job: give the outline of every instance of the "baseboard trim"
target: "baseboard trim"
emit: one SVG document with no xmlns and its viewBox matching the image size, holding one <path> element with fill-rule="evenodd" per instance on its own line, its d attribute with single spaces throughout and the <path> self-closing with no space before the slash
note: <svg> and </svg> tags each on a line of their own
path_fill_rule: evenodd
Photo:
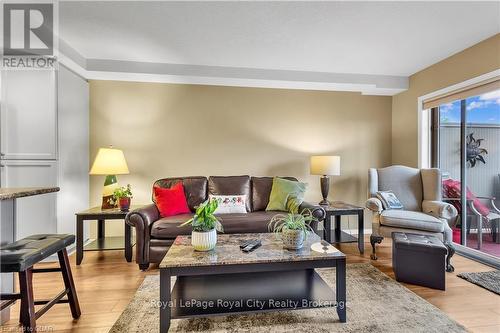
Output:
<svg viewBox="0 0 500 333">
<path fill-rule="evenodd" d="M 352 235 L 358 235 L 358 229 L 342 229 L 342 231 Z M 372 231 L 371 227 L 370 229 L 364 229 L 364 235 L 371 235 Z M 324 230 L 323 227 L 317 228 L 319 229 L 317 230 L 322 232 Z M 331 228 L 332 232 L 336 229 Z"/>
</svg>

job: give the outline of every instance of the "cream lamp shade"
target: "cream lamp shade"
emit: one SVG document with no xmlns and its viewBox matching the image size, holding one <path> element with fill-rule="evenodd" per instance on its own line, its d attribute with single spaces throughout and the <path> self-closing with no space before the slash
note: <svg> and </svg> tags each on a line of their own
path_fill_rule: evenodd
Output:
<svg viewBox="0 0 500 333">
<path fill-rule="evenodd" d="M 116 207 L 116 201 L 113 195 L 115 190 L 119 187 L 118 184 L 116 175 L 123 174 L 129 174 L 129 170 L 122 150 L 111 148 L 100 148 L 89 173 L 91 175 L 105 175 L 105 178 L 102 195 L 102 202 L 101 209 L 111 209 Z"/>
<path fill-rule="evenodd" d="M 313 175 L 319 175 L 336 176 L 340 175 L 340 156 L 310 156 L 310 173 Z"/>
<path fill-rule="evenodd" d="M 129 170 L 122 150 L 111 148 L 100 148 L 95 159 L 90 171 L 89 175 L 110 175 L 129 174 Z"/>
</svg>

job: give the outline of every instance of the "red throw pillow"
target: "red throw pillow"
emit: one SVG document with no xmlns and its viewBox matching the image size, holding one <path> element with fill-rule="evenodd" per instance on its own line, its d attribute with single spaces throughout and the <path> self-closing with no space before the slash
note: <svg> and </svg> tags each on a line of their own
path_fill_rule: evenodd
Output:
<svg viewBox="0 0 500 333">
<path fill-rule="evenodd" d="M 461 198 L 461 185 L 460 181 L 452 180 L 453 179 L 448 179 L 443 181 L 443 192 L 445 195 L 445 197 L 452 198 Z M 490 212 L 489 208 L 476 197 L 467 186 L 466 196 L 468 200 L 472 200 L 474 206 L 478 211 L 481 215 L 486 217 Z M 451 201 L 450 203 L 454 205 L 460 213 L 461 211 L 461 203 L 458 201 Z"/>
<path fill-rule="evenodd" d="M 161 217 L 165 217 L 188 213 L 190 213 L 189 207 L 188 207 L 185 195 L 183 184 L 180 182 L 169 188 L 153 187 L 154 197 L 156 205 L 160 213 Z"/>
</svg>

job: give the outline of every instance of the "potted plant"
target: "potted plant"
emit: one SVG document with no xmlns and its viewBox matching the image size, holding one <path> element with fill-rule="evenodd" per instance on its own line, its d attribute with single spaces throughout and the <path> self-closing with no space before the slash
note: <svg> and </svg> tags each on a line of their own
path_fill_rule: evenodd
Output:
<svg viewBox="0 0 500 333">
<path fill-rule="evenodd" d="M 217 241 L 217 231 L 223 232 L 223 228 L 220 222 L 213 214 L 219 205 L 216 200 L 208 200 L 197 207 L 193 218 L 181 224 L 181 226 L 190 225 L 192 226 L 192 234 L 191 241 L 192 245 L 196 251 L 208 251 L 215 248 Z"/>
<path fill-rule="evenodd" d="M 280 214 L 275 215 L 271 220 L 268 226 L 270 231 L 280 236 L 286 249 L 296 250 L 302 248 L 305 240 L 309 232 L 314 232 L 310 225 L 311 222 L 317 220 L 313 216 L 310 210 L 304 209 L 300 214 L 296 213 Z"/>
<path fill-rule="evenodd" d="M 129 211 L 132 195 L 131 188 L 131 184 L 126 184 L 128 185 L 124 187 L 120 187 L 114 190 L 113 195 L 115 201 L 118 201 L 119 207 L 121 211 L 125 212 Z"/>
</svg>

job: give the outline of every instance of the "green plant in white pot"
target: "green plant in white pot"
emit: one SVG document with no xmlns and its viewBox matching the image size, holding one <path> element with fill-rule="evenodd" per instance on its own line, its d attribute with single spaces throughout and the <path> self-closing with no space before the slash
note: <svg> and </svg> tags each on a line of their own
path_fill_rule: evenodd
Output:
<svg viewBox="0 0 500 333">
<path fill-rule="evenodd" d="M 192 245 L 196 251 L 208 251 L 215 248 L 217 241 L 217 231 L 223 232 L 223 228 L 220 222 L 213 214 L 219 205 L 216 200 L 208 200 L 197 207 L 193 218 L 181 224 L 181 226 L 192 225 L 192 234 L 191 241 Z"/>
<path fill-rule="evenodd" d="M 281 237 L 281 239 L 285 248 L 294 250 L 301 249 L 309 232 L 314 232 L 310 225 L 310 223 L 317 220 L 312 214 L 310 210 L 304 209 L 300 214 L 296 213 L 280 214 L 275 215 L 271 220 L 268 226 L 270 231 Z"/>
</svg>

